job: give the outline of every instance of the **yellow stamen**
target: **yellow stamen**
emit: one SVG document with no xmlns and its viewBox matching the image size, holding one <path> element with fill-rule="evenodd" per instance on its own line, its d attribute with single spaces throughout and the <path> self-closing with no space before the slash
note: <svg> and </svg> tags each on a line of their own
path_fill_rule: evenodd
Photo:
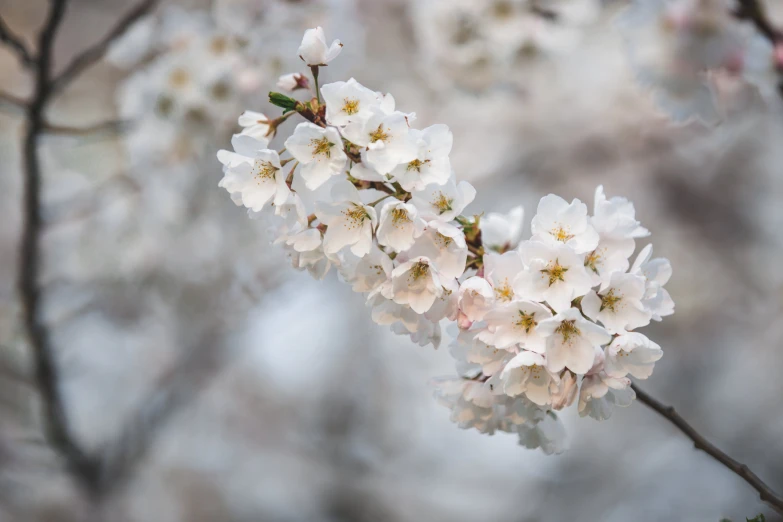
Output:
<svg viewBox="0 0 783 522">
<path fill-rule="evenodd" d="M 311 139 L 311 145 L 313 148 L 313 155 L 315 156 L 323 154 L 328 158 L 332 157 L 331 156 L 331 149 L 335 144 L 331 142 L 325 136 L 319 139 Z"/>
<path fill-rule="evenodd" d="M 379 124 L 378 128 L 370 134 L 371 142 L 374 143 L 378 141 L 384 142 L 389 139 L 389 135 L 385 132 L 383 128 L 383 124 Z"/>
<path fill-rule="evenodd" d="M 618 296 L 614 294 L 614 290 L 610 289 L 606 294 L 601 296 L 601 305 L 599 311 L 602 311 L 607 308 L 611 310 L 612 312 L 616 312 L 617 303 L 622 300 L 622 296 Z"/>
<path fill-rule="evenodd" d="M 567 342 L 573 337 L 580 335 L 580 331 L 575 325 L 575 320 L 569 320 L 561 322 L 555 332 L 562 336 L 563 342 Z"/>
<path fill-rule="evenodd" d="M 549 265 L 546 269 L 539 270 L 542 273 L 547 274 L 549 281 L 549 286 L 552 286 L 555 282 L 560 281 L 564 282 L 564 275 L 569 269 L 559 264 L 559 259 L 556 259 L 554 263 Z"/>
<path fill-rule="evenodd" d="M 344 104 L 342 110 L 345 114 L 351 115 L 355 114 L 359 112 L 359 99 L 354 99 L 344 98 Z"/>
<path fill-rule="evenodd" d="M 509 284 L 508 279 L 505 279 L 502 284 L 494 286 L 494 291 L 497 299 L 504 302 L 508 302 L 512 300 L 514 296 L 513 290 Z"/>
<path fill-rule="evenodd" d="M 518 320 L 514 323 L 516 327 L 524 328 L 525 332 L 529 333 L 532 328 L 539 324 L 535 320 L 535 313 L 526 313 L 520 310 Z"/>
</svg>

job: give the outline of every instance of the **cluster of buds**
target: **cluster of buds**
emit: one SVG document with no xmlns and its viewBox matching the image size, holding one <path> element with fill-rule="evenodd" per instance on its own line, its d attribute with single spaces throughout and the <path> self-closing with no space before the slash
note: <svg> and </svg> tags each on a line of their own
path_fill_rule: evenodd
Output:
<svg viewBox="0 0 783 522">
<path fill-rule="evenodd" d="M 768 35 L 762 35 L 750 22 L 743 20 L 743 11 L 727 0 L 634 0 L 619 19 L 619 27 L 625 38 L 631 63 L 639 82 L 653 91 L 656 105 L 675 121 L 680 122 L 696 119 L 709 124 L 717 123 L 722 117 L 716 94 L 718 82 L 721 78 L 737 78 L 756 86 L 766 99 L 776 99 L 783 65 L 783 45 L 771 43 Z"/>
<path fill-rule="evenodd" d="M 280 93 L 270 93 L 270 100 L 286 112 L 274 121 L 248 110 L 238 119 L 243 131 L 232 138 L 233 151 L 222 150 L 217 154 L 225 172 L 220 184 L 237 204 L 248 208 L 252 216 L 262 213 L 275 214 L 275 242 L 287 248 L 294 266 L 321 278 L 334 266 L 354 291 L 365 294 L 373 320 L 423 345 L 440 343 L 442 322 L 456 324 L 452 353 L 458 361 L 459 377 L 437 380 L 438 394 L 452 409 L 454 422 L 489 433 L 499 430 L 518 432 L 525 446 L 558 452 L 561 429 L 555 412 L 573 403 L 578 395 L 579 413 L 601 419 L 609 417 L 613 404 L 628 405 L 633 397 L 628 376 L 647 378 L 663 351 L 635 329 L 673 313 L 673 302 L 664 288 L 672 269 L 665 259 L 651 259 L 651 247 L 644 248 L 631 266 L 636 240 L 650 234 L 636 219 L 633 204 L 622 198 L 607 199 L 601 186 L 596 191 L 593 216 L 579 200 L 568 202 L 553 194 L 542 198 L 532 222 L 532 238 L 521 242 L 523 211 L 518 207 L 508 214 L 462 215 L 475 196 L 475 189 L 465 181 L 457 182 L 449 160 L 453 137 L 446 125 L 436 124 L 421 130 L 414 128 L 415 115 L 396 110 L 393 96 L 368 89 L 352 79 L 318 86 L 319 70 L 341 52 L 338 40 L 328 45 L 320 28 L 307 30 L 298 54 L 311 69 L 315 93 L 309 101 L 300 101 Z M 278 152 L 269 148 L 269 139 L 292 114 L 303 118 Z"/>
</svg>

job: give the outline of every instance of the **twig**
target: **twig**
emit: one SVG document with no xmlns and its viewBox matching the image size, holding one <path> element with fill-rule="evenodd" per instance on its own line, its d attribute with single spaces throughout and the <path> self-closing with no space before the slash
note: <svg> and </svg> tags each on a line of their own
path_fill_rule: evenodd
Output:
<svg viewBox="0 0 783 522">
<path fill-rule="evenodd" d="M 759 31 L 771 41 L 773 45 L 783 40 L 783 33 L 774 26 L 770 20 L 762 3 L 758 0 L 739 0 L 738 7 L 734 13 L 738 18 L 747 20 L 753 23 Z"/>
<path fill-rule="evenodd" d="M 118 21 L 104 38 L 75 57 L 53 81 L 51 88 L 53 94 L 58 93 L 85 70 L 100 60 L 105 54 L 112 43 L 125 34 L 128 29 L 138 20 L 155 7 L 159 0 L 144 0 L 135 7 Z"/>
<path fill-rule="evenodd" d="M 758 492 L 761 500 L 765 502 L 779 513 L 783 515 L 783 497 L 774 491 L 744 464 L 737 461 L 713 445 L 677 413 L 673 407 L 665 405 L 638 388 L 634 383 L 632 387 L 640 401 L 655 411 L 677 427 L 683 433 L 694 442 L 695 448 L 703 451 L 708 454 L 744 480 Z"/>
<path fill-rule="evenodd" d="M 41 173 L 37 146 L 39 137 L 44 127 L 44 110 L 50 96 L 51 62 L 54 41 L 65 12 L 66 0 L 51 0 L 51 8 L 44 26 L 39 35 L 38 55 L 36 61 L 33 97 L 27 107 L 27 124 L 23 144 L 24 197 L 23 208 L 23 221 L 19 265 L 18 288 L 22 303 L 23 315 L 35 362 L 35 379 L 41 394 L 44 428 L 47 438 L 63 457 L 72 473 L 89 490 L 94 479 L 94 464 L 76 442 L 69 428 L 64 404 L 59 389 L 59 377 L 53 349 L 47 328 L 43 320 L 41 310 L 41 295 L 38 279 L 40 267 L 40 241 L 42 222 L 40 199 L 41 195 Z"/>
<path fill-rule="evenodd" d="M 15 107 L 22 110 L 26 110 L 28 103 L 27 101 L 12 94 L 0 91 L 0 103 L 4 103 Z"/>
<path fill-rule="evenodd" d="M 27 48 L 21 39 L 11 31 L 1 16 L 0 17 L 0 41 L 8 45 L 15 52 L 22 64 L 26 67 L 33 67 L 35 61 Z"/>
<path fill-rule="evenodd" d="M 79 137 L 92 134 L 108 132 L 109 133 L 118 133 L 122 132 L 128 128 L 129 122 L 122 120 L 111 120 L 97 123 L 82 127 L 69 126 L 65 125 L 58 125 L 49 123 L 45 123 L 43 129 L 46 133 L 58 135 Z"/>
</svg>

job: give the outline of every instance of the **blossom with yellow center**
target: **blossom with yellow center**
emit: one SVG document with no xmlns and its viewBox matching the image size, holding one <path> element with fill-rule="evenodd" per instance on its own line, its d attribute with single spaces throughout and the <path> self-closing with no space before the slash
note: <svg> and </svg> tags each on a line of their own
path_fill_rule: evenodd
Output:
<svg viewBox="0 0 783 522">
<path fill-rule="evenodd" d="M 565 273 L 570 269 L 559 264 L 559 259 L 555 259 L 554 263 L 550 263 L 547 268 L 539 270 L 540 272 L 546 274 L 549 279 L 549 286 L 552 286 L 555 282 L 559 281 L 563 282 L 565 281 L 564 277 Z"/>
</svg>

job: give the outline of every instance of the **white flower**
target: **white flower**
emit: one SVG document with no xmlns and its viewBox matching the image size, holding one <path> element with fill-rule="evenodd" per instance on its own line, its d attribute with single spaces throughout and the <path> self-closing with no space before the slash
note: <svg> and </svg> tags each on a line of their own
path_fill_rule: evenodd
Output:
<svg viewBox="0 0 783 522">
<path fill-rule="evenodd" d="M 285 146 L 289 153 L 302 164 L 301 175 L 305 181 L 308 189 L 312 190 L 318 188 L 332 176 L 340 174 L 346 163 L 347 157 L 343 149 L 342 139 L 336 129 L 331 127 L 323 128 L 309 122 L 304 122 L 297 125 L 293 134 L 285 142 Z"/>
<path fill-rule="evenodd" d="M 309 86 L 309 79 L 299 73 L 291 73 L 280 76 L 277 83 L 277 87 L 282 90 L 288 92 L 292 92 L 299 89 L 307 89 Z"/>
<path fill-rule="evenodd" d="M 418 216 L 418 212 L 415 206 L 390 197 L 381 207 L 377 237 L 379 244 L 390 247 L 396 252 L 400 252 L 409 249 L 417 238 L 423 233 L 427 223 Z"/>
<path fill-rule="evenodd" d="M 611 339 L 611 335 L 603 328 L 590 321 L 586 320 L 576 308 L 570 308 L 549 319 L 540 322 L 538 326 L 538 333 L 546 338 L 546 356 L 549 370 L 557 373 L 565 367 L 577 374 L 585 374 L 593 365 L 595 357 L 595 347 L 607 344 Z"/>
<path fill-rule="evenodd" d="M 521 238 L 523 226 L 524 210 L 522 206 L 516 206 L 506 214 L 496 213 L 489 213 L 485 216 L 481 218 L 480 225 L 483 245 L 489 249 L 503 252 L 514 248 L 518 245 Z"/>
<path fill-rule="evenodd" d="M 560 410 L 572 404 L 576 398 L 578 389 L 576 376 L 573 372 L 566 370 L 560 376 L 557 390 L 552 392 L 552 402 L 551 407 L 555 410 Z"/>
<path fill-rule="evenodd" d="M 489 333 L 482 336 L 482 340 L 499 348 L 509 348 L 516 345 L 520 345 L 526 349 L 538 353 L 545 353 L 546 339 L 540 335 L 537 327 L 540 321 L 551 318 L 552 314 L 547 308 L 537 303 L 526 301 L 515 301 L 495 308 L 489 312 L 484 317 Z"/>
<path fill-rule="evenodd" d="M 410 129 L 410 137 L 416 144 L 416 157 L 407 163 L 402 163 L 392 170 L 391 174 L 406 191 L 422 190 L 429 184 L 443 185 L 449 180 L 451 173 L 451 166 L 449 158 L 453 142 L 453 136 L 447 125 L 437 124 L 422 130 Z"/>
<path fill-rule="evenodd" d="M 325 36 L 323 29 L 320 26 L 313 29 L 306 30 L 301 44 L 298 50 L 298 56 L 309 66 L 324 66 L 339 55 L 343 45 L 339 40 L 335 40 L 327 47 Z"/>
<path fill-rule="evenodd" d="M 484 263 L 484 271 L 485 277 L 493 289 L 497 301 L 501 303 L 506 303 L 522 297 L 515 295 L 514 286 L 514 282 L 519 275 L 524 271 L 524 265 L 518 252 L 507 252 L 503 254 L 488 253 L 484 255 L 483 259 Z"/>
<path fill-rule="evenodd" d="M 624 377 L 629 374 L 637 379 L 646 379 L 652 374 L 655 362 L 661 358 L 663 353 L 659 345 L 655 343 L 640 333 L 630 332 L 616 337 L 605 350 L 605 373 L 612 377 Z"/>
<path fill-rule="evenodd" d="M 534 352 L 524 350 L 511 359 L 503 370 L 500 377 L 504 392 L 511 396 L 516 396 L 524 393 L 526 397 L 539 406 L 551 403 L 551 390 L 557 390 L 558 378 L 550 373 L 546 367 L 546 362 L 543 356 Z"/>
<path fill-rule="evenodd" d="M 335 254 L 345 246 L 350 246 L 351 252 L 358 257 L 362 257 L 370 252 L 372 244 L 373 231 L 377 223 L 377 216 L 374 208 L 363 204 L 358 190 L 348 181 L 341 181 L 332 189 L 333 204 L 321 203 L 317 204 L 315 213 L 318 218 L 327 228 L 324 238 L 324 250 L 327 255 Z"/>
<path fill-rule="evenodd" d="M 448 223 L 437 221 L 432 221 L 427 224 L 425 231 L 413 244 L 406 254 L 410 257 L 421 256 L 428 257 L 435 265 L 439 273 L 448 278 L 458 278 L 464 273 L 466 264 L 468 250 L 464 234 L 462 230 Z"/>
<path fill-rule="evenodd" d="M 596 321 L 600 321 L 610 333 L 615 334 L 647 325 L 650 321 L 651 313 L 646 310 L 642 302 L 645 292 L 645 280 L 640 276 L 615 272 L 611 277 L 608 286 L 597 293 L 591 290 L 582 300 L 582 309 L 586 316 Z"/>
<path fill-rule="evenodd" d="M 375 181 L 382 182 L 386 182 L 388 181 L 387 177 L 379 173 L 374 169 L 367 166 L 363 163 L 355 163 L 350 170 L 350 175 L 357 180 L 375 182 Z"/>
<path fill-rule="evenodd" d="M 635 398 L 635 393 L 630 386 L 630 380 L 626 378 L 618 378 L 610 377 L 601 371 L 594 374 L 585 376 L 581 385 L 578 408 L 580 416 L 589 416 L 600 421 L 606 420 L 611 417 L 614 406 L 626 407 L 630 405 Z"/>
<path fill-rule="evenodd" d="M 522 424 L 518 426 L 519 444 L 529 449 L 541 448 L 546 455 L 559 454 L 565 451 L 566 447 L 566 435 L 565 428 L 562 422 L 553 412 L 547 412 L 540 421 Z"/>
<path fill-rule="evenodd" d="M 436 323 L 445 318 L 451 321 L 456 319 L 458 311 L 458 293 L 459 287 L 457 279 L 441 278 L 440 282 L 443 288 L 442 294 L 437 298 L 432 306 L 424 315 L 429 320 Z"/>
<path fill-rule="evenodd" d="M 620 197 L 606 198 L 603 187 L 599 185 L 596 189 L 595 194 L 593 215 L 589 221 L 602 238 L 617 240 L 635 239 L 649 236 L 650 232 L 646 228 L 642 227 L 635 217 L 635 209 L 633 204 L 625 198 Z"/>
<path fill-rule="evenodd" d="M 420 211 L 423 219 L 438 219 L 442 221 L 450 221 L 461 214 L 467 205 L 472 202 L 476 194 L 475 188 L 466 181 L 461 181 L 458 185 L 451 177 L 445 185 L 431 184 L 418 191 L 413 192 L 412 202 Z"/>
<path fill-rule="evenodd" d="M 520 255 L 526 267 L 525 271 L 520 274 L 514 283 L 514 292 L 523 298 L 538 301 L 546 301 L 555 311 L 559 312 L 569 308 L 573 299 L 586 294 L 592 286 L 590 279 L 585 270 L 583 258 L 574 253 L 572 249 L 562 244 L 551 245 L 533 241 L 526 241 L 520 245 Z"/>
<path fill-rule="evenodd" d="M 359 146 L 367 149 L 362 155 L 369 165 L 382 174 L 387 174 L 400 163 L 406 163 L 415 159 L 417 151 L 415 143 L 409 133 L 408 121 L 405 114 L 397 111 L 387 115 L 380 107 L 371 107 L 369 116 L 365 119 L 351 122 L 344 128 L 343 133 L 346 139 Z"/>
<path fill-rule="evenodd" d="M 238 123 L 243 129 L 241 134 L 245 135 L 249 135 L 259 139 L 267 137 L 269 135 L 271 128 L 269 124 L 270 121 L 263 113 L 247 110 L 238 117 Z"/>
<path fill-rule="evenodd" d="M 340 81 L 324 85 L 321 90 L 326 107 L 326 120 L 330 125 L 343 126 L 353 122 L 360 122 L 369 118 L 372 114 L 372 108 L 381 106 L 378 94 L 359 83 L 352 77 L 346 82 Z"/>
<path fill-rule="evenodd" d="M 218 153 L 218 157 L 225 167 L 225 173 L 219 185 L 232 194 L 240 194 L 243 205 L 253 211 L 261 211 L 270 200 L 275 204 L 283 204 L 287 199 L 290 191 L 286 183 L 286 176 L 281 167 L 278 154 L 274 151 L 262 148 L 256 149 L 265 143 L 248 136 L 235 136 L 234 143 L 235 153 L 223 150 Z"/>
<path fill-rule="evenodd" d="M 479 329 L 461 330 L 452 344 L 450 352 L 456 359 L 465 361 L 479 366 L 482 373 L 486 376 L 492 376 L 501 371 L 510 359 L 514 357 L 515 353 L 503 350 L 488 345 L 479 339 L 477 334 L 481 332 L 480 328 Z M 502 392 L 502 390 L 492 390 L 495 392 Z"/>
<path fill-rule="evenodd" d="M 587 206 L 576 198 L 569 204 L 562 198 L 553 194 L 549 194 L 541 199 L 537 208 L 537 212 L 532 221 L 532 235 L 531 240 L 543 242 L 548 245 L 566 244 L 579 254 L 590 252 L 596 248 L 599 238 L 594 228 L 590 225 L 587 215 Z"/>
<path fill-rule="evenodd" d="M 416 257 L 399 265 L 392 271 L 393 299 L 396 303 L 410 306 L 415 312 L 422 314 L 428 311 L 437 299 L 443 294 L 444 290 L 438 273 L 432 262 L 427 257 Z"/>
<path fill-rule="evenodd" d="M 435 395 L 440 403 L 451 409 L 450 419 L 462 429 L 475 428 L 483 433 L 493 433 L 496 428 L 495 410 L 494 408 L 495 398 L 485 383 L 455 378 L 432 379 L 436 389 Z"/>
<path fill-rule="evenodd" d="M 639 254 L 629 272 L 644 277 L 646 281 L 646 288 L 643 303 L 646 309 L 651 312 L 653 320 L 661 321 L 662 317 L 674 314 L 674 303 L 669 294 L 663 287 L 668 281 L 672 274 L 672 268 L 668 259 L 664 258 L 651 259 L 652 255 L 652 245 L 647 245 Z"/>
<path fill-rule="evenodd" d="M 491 310 L 495 301 L 494 291 L 485 278 L 474 276 L 467 279 L 460 285 L 459 292 L 459 308 L 470 321 L 479 321 L 483 319 L 487 312 Z"/>
<path fill-rule="evenodd" d="M 360 293 L 373 291 L 379 288 L 383 284 L 390 280 L 393 267 L 393 263 L 390 257 L 385 253 L 379 249 L 377 245 L 373 244 L 368 254 L 359 258 L 353 258 L 347 259 L 345 263 L 341 264 L 340 271 L 346 281 L 352 284 L 352 290 Z"/>
</svg>

